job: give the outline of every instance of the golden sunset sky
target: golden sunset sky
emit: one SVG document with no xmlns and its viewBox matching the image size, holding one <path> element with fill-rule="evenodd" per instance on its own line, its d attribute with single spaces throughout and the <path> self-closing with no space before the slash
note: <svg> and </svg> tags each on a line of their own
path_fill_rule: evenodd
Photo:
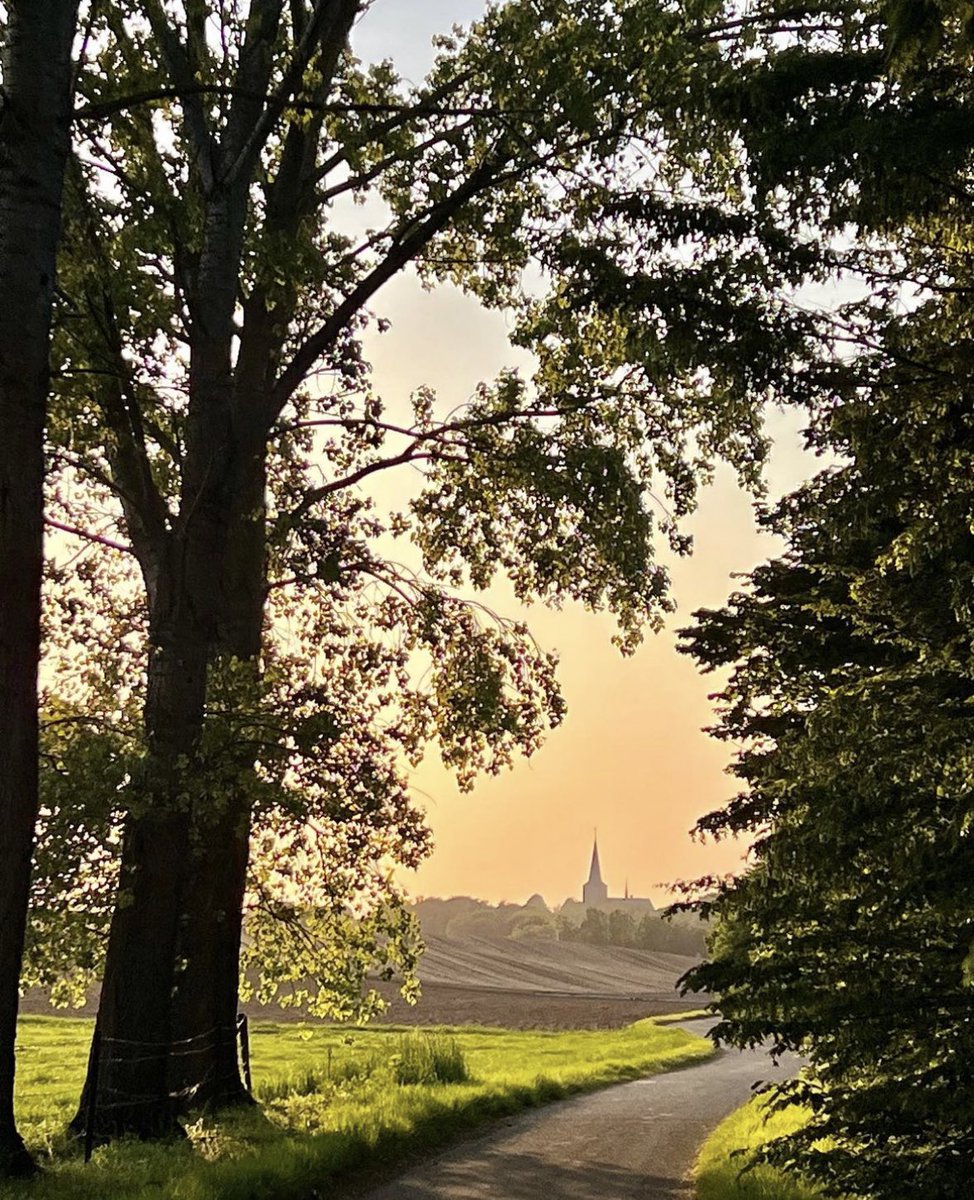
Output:
<svg viewBox="0 0 974 1200">
<path fill-rule="evenodd" d="M 436 849 L 426 864 L 404 882 L 413 895 L 472 895 L 491 901 L 522 901 L 539 891 L 551 906 L 581 893 L 596 825 L 603 871 L 611 896 L 629 892 L 665 901 L 668 881 L 736 869 L 745 846 L 694 844 L 688 833 L 697 818 L 733 794 L 735 781 L 724 774 L 729 750 L 700 731 L 712 719 L 708 696 L 718 681 L 699 674 L 691 661 L 676 653 L 674 631 L 688 622 L 694 608 L 720 606 L 734 586 L 731 574 L 746 571 L 777 550 L 774 540 L 755 531 L 750 499 L 739 490 L 731 472 L 722 469 L 687 528 L 695 535 L 694 557 L 676 560 L 662 547 L 659 558 L 670 566 L 677 610 L 662 633 L 649 636 L 634 657 L 625 660 L 611 644 L 613 619 L 571 607 L 556 613 L 537 606 L 524 612 L 503 590 L 491 593 L 491 604 L 506 616 L 524 616 L 542 648 L 558 651 L 569 716 L 538 753 L 499 777 L 481 780 L 472 794 L 460 795 L 450 776 L 432 760 L 422 764 L 413 782 L 434 834 Z M 508 349 L 504 319 L 455 292 L 424 293 L 408 275 L 395 280 L 377 299 L 375 310 L 392 321 L 391 331 L 368 339 L 376 389 L 394 409 L 420 384 L 432 385 L 447 410 L 466 401 L 479 381 L 492 379 L 503 366 L 531 367 L 526 355 Z M 420 79 L 429 60 L 431 34 L 475 17 L 483 6 L 475 0 L 427 0 L 409 6 L 409 25 L 396 21 L 404 7 L 380 0 L 356 30 L 355 50 L 363 58 L 393 57 L 403 74 Z M 775 447 L 767 478 L 771 495 L 781 495 L 814 470 L 816 462 L 801 450 L 801 416 L 770 412 L 767 425 Z"/>
<path fill-rule="evenodd" d="M 694 608 L 720 606 L 734 586 L 732 574 L 748 570 L 778 549 L 775 540 L 755 530 L 750 499 L 740 490 L 731 471 L 720 468 L 715 484 L 702 493 L 700 508 L 686 527 L 695 536 L 693 557 L 680 560 L 661 547 L 660 558 L 669 567 L 678 608 L 659 635 L 648 634 L 637 654 L 625 659 L 611 643 L 615 623 L 608 614 L 591 614 L 574 604 L 557 613 L 539 605 L 525 610 L 502 588 L 491 591 L 489 604 L 503 615 L 525 619 L 542 648 L 557 651 L 569 716 L 530 760 L 519 760 L 512 771 L 480 780 L 472 793 L 463 795 L 431 755 L 412 780 L 436 838 L 433 856 L 406 884 L 413 895 L 473 895 L 490 901 L 522 901 L 539 891 L 551 906 L 580 893 L 591 851 L 593 827 L 597 826 L 603 872 L 612 894 L 621 895 L 627 882 L 631 893 L 665 900 L 665 882 L 736 869 L 743 846 L 694 844 L 688 833 L 696 818 L 733 794 L 734 781 L 724 774 L 728 750 L 700 731 L 710 720 L 715 677 L 699 675 L 692 661 L 676 653 L 674 631 L 687 623 Z M 422 382 L 433 387 L 447 410 L 466 400 L 479 380 L 492 378 L 501 367 L 527 361 L 508 350 L 503 318 L 480 311 L 475 303 L 455 292 L 428 294 L 406 276 L 391 286 L 377 306 L 393 323 L 390 331 L 369 341 L 377 390 L 394 407 Z M 800 448 L 802 420 L 797 414 L 770 413 L 767 425 L 775 446 L 767 477 L 770 494 L 782 494 L 814 469 L 815 461 Z M 386 499 L 397 501 L 410 480 L 384 479 Z"/>
</svg>

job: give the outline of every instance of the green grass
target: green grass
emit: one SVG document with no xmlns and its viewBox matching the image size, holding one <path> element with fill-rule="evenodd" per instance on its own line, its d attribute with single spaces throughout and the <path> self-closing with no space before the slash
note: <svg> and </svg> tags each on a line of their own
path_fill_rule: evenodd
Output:
<svg viewBox="0 0 974 1200">
<path fill-rule="evenodd" d="M 393 1062 L 395 1079 L 398 1085 L 432 1084 L 457 1084 L 466 1082 L 471 1078 L 464 1053 L 455 1036 L 434 1032 L 412 1031 L 399 1037 Z"/>
<path fill-rule="evenodd" d="M 684 1011 L 662 1015 L 654 1018 L 657 1025 L 664 1026 L 694 1020 L 714 1019 L 714 1014 L 707 1009 L 697 1008 Z"/>
<path fill-rule="evenodd" d="M 764 1143 L 798 1129 L 807 1119 L 807 1111 L 797 1106 L 772 1114 L 767 1113 L 761 1097 L 756 1097 L 730 1115 L 714 1130 L 701 1149 L 695 1168 L 696 1200 L 816 1200 L 821 1194 L 815 1187 L 781 1171 L 767 1166 L 757 1166 L 741 1173 L 750 1160 L 750 1153 Z"/>
<path fill-rule="evenodd" d="M 417 1033 L 389 1027 L 351 1028 L 318 1025 L 257 1023 L 250 1027 L 255 1090 L 263 1110 L 234 1113 L 218 1122 L 204 1115 L 190 1125 L 186 1144 L 151 1145 L 126 1140 L 97 1150 L 91 1165 L 83 1165 L 77 1144 L 64 1138 L 64 1125 L 73 1114 L 83 1077 L 91 1028 L 89 1020 L 31 1017 L 22 1019 L 18 1063 L 18 1114 L 23 1134 L 46 1168 L 44 1177 L 31 1183 L 0 1185 L 0 1196 L 24 1200 L 100 1200 L 107 1196 L 146 1200 L 301 1200 L 316 1188 L 324 1194 L 334 1193 L 334 1182 L 389 1168 L 437 1148 L 488 1119 L 596 1087 L 694 1063 L 713 1053 L 709 1043 L 677 1029 L 664 1029 L 649 1019 L 617 1031 L 525 1032 L 483 1028 L 460 1028 Z M 396 1076 L 410 1077 L 421 1064 L 430 1082 L 400 1084 Z"/>
</svg>

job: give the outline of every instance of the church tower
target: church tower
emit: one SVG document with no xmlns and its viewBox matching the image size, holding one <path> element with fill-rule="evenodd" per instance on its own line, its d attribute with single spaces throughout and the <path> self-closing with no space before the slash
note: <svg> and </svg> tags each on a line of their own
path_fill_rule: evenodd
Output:
<svg viewBox="0 0 974 1200">
<path fill-rule="evenodd" d="M 608 899 L 608 889 L 601 876 L 597 842 L 597 835 L 593 843 L 593 849 L 589 876 L 588 880 L 583 886 L 583 905 L 595 905 L 604 904 Z"/>
</svg>

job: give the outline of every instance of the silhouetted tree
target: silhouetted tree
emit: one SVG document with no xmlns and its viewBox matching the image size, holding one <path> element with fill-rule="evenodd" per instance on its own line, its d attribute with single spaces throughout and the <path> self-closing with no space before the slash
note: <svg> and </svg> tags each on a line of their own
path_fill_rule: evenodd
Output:
<svg viewBox="0 0 974 1200">
<path fill-rule="evenodd" d="M 331 937 L 352 896 L 392 900 L 382 856 L 415 863 L 427 845 L 402 772 L 432 738 L 463 784 L 532 750 L 563 711 L 551 663 L 519 624 L 481 619 L 460 595 L 506 573 L 520 598 L 571 599 L 615 612 L 627 650 L 668 606 L 666 573 L 653 561 L 658 492 L 669 510 L 661 528 L 678 550 L 688 545 L 675 526 L 719 455 L 753 484 L 762 452 L 757 411 L 796 379 L 804 332 L 762 288 L 792 265 L 749 239 L 751 216 L 726 199 L 736 177 L 731 142 L 705 155 L 686 117 L 688 91 L 706 93 L 713 52 L 670 11 L 644 2 L 514 3 L 492 9 L 468 35 L 445 38 L 427 82 L 409 88 L 386 62 L 363 68 L 346 46 L 360 0 L 244 0 L 222 5 L 146 0 L 131 20 L 109 5 L 97 10 L 98 67 L 84 75 L 77 119 L 84 156 L 72 189 L 71 270 L 65 273 L 64 406 L 57 455 L 75 528 L 117 504 L 122 520 L 102 533 L 137 562 L 146 607 L 130 627 L 129 697 L 144 704 L 145 735 L 123 796 L 120 896 L 109 934 L 99 1020 L 105 1046 L 103 1131 L 166 1132 L 178 1103 L 244 1100 L 232 1040 L 242 913 L 252 841 L 263 844 L 271 865 L 251 873 L 260 897 L 251 921 L 281 978 L 301 941 L 270 935 L 272 910 L 293 930 L 298 909 L 265 885 L 277 869 L 310 880 L 328 846 L 314 905 Z M 512 340 L 538 356 L 530 382 L 511 372 L 482 385 L 465 410 L 444 415 L 424 390 L 406 417 L 388 417 L 371 387 L 360 341 L 382 285 L 411 265 L 427 284 L 450 282 L 510 314 Z M 420 465 L 426 480 L 407 510 L 383 521 L 359 488 L 373 474 Z M 410 534 L 424 559 L 416 575 L 386 557 L 384 538 Z M 369 200 L 367 227 L 350 235 L 342 200 Z M 302 851 L 274 864 L 282 830 Z M 692 201 L 684 188 L 690 171 L 704 180 Z M 319 674 L 309 682 L 301 661 L 315 658 Z M 199 1051 L 169 1054 L 173 1038 Z M 529 262 L 541 282 L 521 286 Z"/>
<path fill-rule="evenodd" d="M 43 536 L 44 435 L 49 379 L 51 310 L 55 289 L 55 259 L 61 228 L 61 195 L 67 153 L 72 69 L 71 54 L 78 0 L 9 0 L 0 16 L 2 87 L 0 115 L 0 557 L 0 969 L 0 1175 L 28 1172 L 32 1164 L 15 1127 L 13 1099 L 18 992 L 30 881 L 30 861 L 38 804 L 38 722 L 37 701 Z"/>
</svg>

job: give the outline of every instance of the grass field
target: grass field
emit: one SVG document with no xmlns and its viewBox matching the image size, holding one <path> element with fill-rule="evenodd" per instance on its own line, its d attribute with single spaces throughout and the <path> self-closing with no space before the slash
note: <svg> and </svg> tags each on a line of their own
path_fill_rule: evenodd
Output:
<svg viewBox="0 0 974 1200">
<path fill-rule="evenodd" d="M 805 1120 L 802 1109 L 797 1107 L 768 1116 L 761 1099 L 757 1097 L 728 1116 L 708 1138 L 701 1149 L 695 1169 L 696 1200 L 816 1200 L 821 1195 L 817 1189 L 778 1170 L 765 1166 L 758 1166 L 741 1174 L 749 1160 L 748 1152 L 756 1150 L 761 1144 L 799 1128 Z"/>
<path fill-rule="evenodd" d="M 18 1072 L 18 1109 L 22 1132 L 46 1169 L 44 1177 L 31 1183 L 0 1185 L 0 1196 L 36 1200 L 102 1200 L 107 1196 L 138 1200 L 250 1200 L 299 1200 L 316 1187 L 334 1195 L 334 1182 L 395 1165 L 437 1147 L 487 1119 L 584 1090 L 697 1062 L 713 1053 L 709 1042 L 645 1019 L 621 1030 L 547 1032 L 468 1028 L 436 1032 L 455 1079 L 459 1062 L 469 1078 L 464 1082 L 400 1083 L 397 1078 L 415 1079 L 414 1062 L 424 1060 L 428 1034 L 382 1027 L 361 1029 L 295 1024 L 257 1024 L 250 1028 L 255 1091 L 262 1100 L 262 1111 L 238 1113 L 219 1123 L 203 1116 L 191 1124 L 186 1144 L 149 1145 L 131 1141 L 105 1146 L 86 1167 L 76 1143 L 65 1138 L 64 1125 L 74 1112 L 84 1072 L 91 1023 L 84 1019 L 28 1017 L 22 1020 Z"/>
</svg>

